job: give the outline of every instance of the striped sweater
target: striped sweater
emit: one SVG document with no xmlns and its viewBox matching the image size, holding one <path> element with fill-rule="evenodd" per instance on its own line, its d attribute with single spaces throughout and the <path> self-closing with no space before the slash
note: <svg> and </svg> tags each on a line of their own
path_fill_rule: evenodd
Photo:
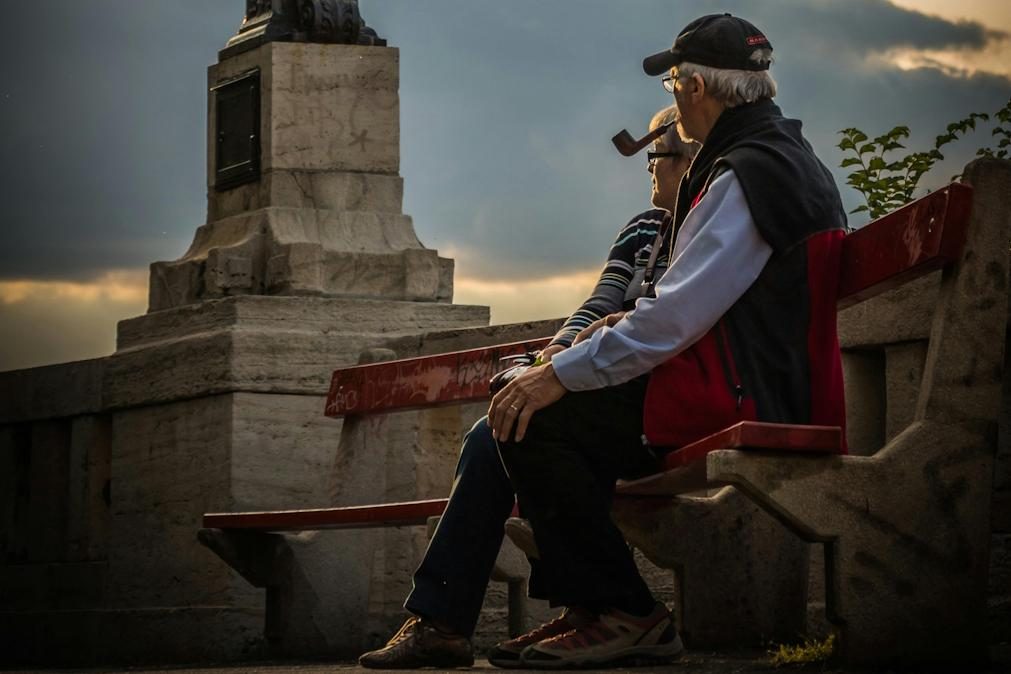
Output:
<svg viewBox="0 0 1011 674">
<path fill-rule="evenodd" d="M 597 320 L 615 312 L 632 309 L 641 292 L 641 285 L 655 239 L 667 211 L 660 209 L 651 209 L 634 217 L 619 231 L 594 290 L 587 300 L 567 319 L 550 344 L 569 347 L 578 333 Z M 666 269 L 669 244 L 669 235 L 665 240 L 656 262 L 654 280 L 659 279 Z"/>
</svg>

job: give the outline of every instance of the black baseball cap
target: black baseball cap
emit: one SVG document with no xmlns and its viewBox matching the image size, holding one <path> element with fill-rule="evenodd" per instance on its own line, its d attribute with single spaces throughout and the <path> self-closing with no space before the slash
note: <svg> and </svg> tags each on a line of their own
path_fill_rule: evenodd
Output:
<svg viewBox="0 0 1011 674">
<path fill-rule="evenodd" d="M 648 57 L 643 60 L 643 68 L 648 75 L 657 76 L 686 61 L 715 68 L 759 71 L 768 69 L 769 62 L 761 63 L 750 58 L 755 51 L 761 49 L 772 50 L 772 45 L 764 34 L 748 21 L 725 13 L 704 16 L 693 21 L 680 32 L 671 48 Z"/>
</svg>

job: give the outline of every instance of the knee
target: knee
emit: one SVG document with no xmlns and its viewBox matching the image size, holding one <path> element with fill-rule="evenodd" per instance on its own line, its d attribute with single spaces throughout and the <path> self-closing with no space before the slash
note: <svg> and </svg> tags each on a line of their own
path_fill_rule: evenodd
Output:
<svg viewBox="0 0 1011 674">
<path fill-rule="evenodd" d="M 493 472 L 502 472 L 502 466 L 496 442 L 493 437 L 491 429 L 487 422 L 487 417 L 481 417 L 467 433 L 464 438 L 459 459 L 460 473 L 465 469 L 491 470 Z"/>
</svg>

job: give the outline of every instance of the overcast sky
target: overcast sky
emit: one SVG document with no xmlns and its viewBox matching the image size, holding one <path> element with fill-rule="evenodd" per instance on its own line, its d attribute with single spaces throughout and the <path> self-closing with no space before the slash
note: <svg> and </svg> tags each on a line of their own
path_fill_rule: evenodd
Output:
<svg viewBox="0 0 1011 674">
<path fill-rule="evenodd" d="M 902 123 L 914 129 L 910 147 L 923 148 L 948 122 L 975 111 L 995 111 L 1011 94 L 1011 3 L 995 1 L 877 0 L 625 0 L 511 0 L 361 0 L 361 12 L 371 27 L 401 50 L 402 175 L 405 179 L 405 206 L 423 243 L 457 260 L 457 301 L 491 304 L 495 322 L 563 315 L 586 293 L 618 226 L 648 206 L 649 185 L 643 158 L 620 158 L 607 140 L 622 127 L 641 134 L 651 114 L 671 101 L 657 81 L 642 74 L 641 58 L 669 45 L 678 29 L 698 15 L 724 10 L 747 17 L 765 31 L 775 48 L 779 103 L 787 115 L 803 119 L 807 135 L 826 164 L 838 167 L 837 130 L 854 125 L 874 135 Z M 238 26 L 246 3 L 241 0 L 90 0 L 5 3 L 6 34 L 0 48 L 0 370 L 107 354 L 113 350 L 114 321 L 146 311 L 146 267 L 152 261 L 180 258 L 205 216 L 205 69 Z M 990 136 L 986 130 L 954 147 L 927 185 L 935 187 L 957 171 Z M 843 190 L 849 208 L 859 204 L 858 194 Z"/>
</svg>

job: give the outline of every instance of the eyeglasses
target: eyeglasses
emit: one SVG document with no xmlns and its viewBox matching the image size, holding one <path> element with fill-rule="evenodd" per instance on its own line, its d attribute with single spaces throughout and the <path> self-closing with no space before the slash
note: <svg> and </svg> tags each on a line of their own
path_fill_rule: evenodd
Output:
<svg viewBox="0 0 1011 674">
<path fill-rule="evenodd" d="M 663 77 L 662 76 L 661 81 L 662 85 L 665 91 L 671 94 L 674 94 L 676 90 L 676 83 L 679 77 L 680 76 L 674 75 L 667 75 Z"/>
<path fill-rule="evenodd" d="M 647 171 L 652 172 L 655 168 L 657 159 L 665 157 L 676 157 L 680 156 L 680 153 L 674 152 L 659 152 L 647 151 Z"/>
</svg>

